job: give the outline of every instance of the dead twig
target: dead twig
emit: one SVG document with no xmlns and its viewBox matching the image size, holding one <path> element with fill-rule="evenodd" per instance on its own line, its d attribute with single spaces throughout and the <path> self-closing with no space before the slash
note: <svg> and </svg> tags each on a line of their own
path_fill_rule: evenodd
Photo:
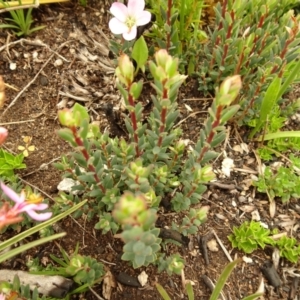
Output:
<svg viewBox="0 0 300 300">
<path fill-rule="evenodd" d="M 36 120 L 31 119 L 30 120 L 16 121 L 12 122 L 0 123 L 0 126 L 5 126 L 9 125 L 20 124 L 29 122 L 33 122 Z"/>
<path fill-rule="evenodd" d="M 205 235 L 201 237 L 200 236 L 199 243 L 199 247 L 201 251 L 206 265 L 209 265 L 208 251 L 207 248 L 207 241 L 212 238 L 212 230 Z"/>
<path fill-rule="evenodd" d="M 93 287 L 89 287 L 89 290 L 94 294 L 97 299 L 102 300 L 106 300 L 103 298 L 95 292 L 92 288 Z"/>
<path fill-rule="evenodd" d="M 82 97 L 76 96 L 71 94 L 67 92 L 64 92 L 60 91 L 59 94 L 60 95 L 67 97 L 68 97 L 77 101 L 86 102 L 88 102 L 92 100 L 84 97 Z"/>
<path fill-rule="evenodd" d="M 229 253 L 222 242 L 219 238 L 215 231 L 216 230 L 212 230 L 212 232 L 218 242 L 224 253 L 230 262 L 234 261 L 233 260 L 230 255 Z"/>
<path fill-rule="evenodd" d="M 47 48 L 49 51 L 53 53 L 60 58 L 66 62 L 71 62 L 68 60 L 57 52 L 58 51 L 53 50 L 46 44 L 39 40 L 28 40 L 24 38 L 20 39 L 9 43 L 6 43 L 4 46 L 0 47 L 0 52 L 6 49 L 8 53 L 9 52 L 8 48 L 17 44 L 21 44 L 23 47 L 23 43 L 25 43 L 34 46 L 38 46 Z M 59 49 L 61 48 L 71 41 L 67 41 L 60 46 Z"/>
<path fill-rule="evenodd" d="M 240 191 L 244 190 L 243 189 L 234 184 L 227 184 L 216 182 L 209 182 L 208 184 L 209 186 L 213 186 L 217 187 L 221 189 L 230 190 L 236 189 Z"/>
<path fill-rule="evenodd" d="M 198 112 L 194 112 L 190 114 L 185 118 L 183 119 L 175 125 L 174 126 L 174 127 L 178 127 L 179 126 L 183 123 L 189 118 L 201 113 L 207 113 L 207 111 L 196 111 Z"/>
<path fill-rule="evenodd" d="M 40 69 L 31 81 L 23 88 L 13 100 L 4 111 L 2 114 L 2 116 L 4 116 L 8 110 L 10 108 L 13 106 L 24 92 L 26 90 L 27 90 L 30 85 L 37 79 L 40 74 L 50 61 L 53 57 L 55 54 L 54 52 L 47 60 Z M 67 41 L 58 47 L 58 49 L 60 49 L 65 46 L 65 44 L 69 43 L 71 41 Z"/>
</svg>

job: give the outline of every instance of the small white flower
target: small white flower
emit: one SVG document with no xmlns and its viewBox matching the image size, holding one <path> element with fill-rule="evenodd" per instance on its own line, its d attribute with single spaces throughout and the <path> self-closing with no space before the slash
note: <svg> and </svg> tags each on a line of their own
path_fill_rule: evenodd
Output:
<svg viewBox="0 0 300 300">
<path fill-rule="evenodd" d="M 111 14 L 115 17 L 110 20 L 109 25 L 110 30 L 115 34 L 122 34 L 124 39 L 129 41 L 134 39 L 137 34 L 137 26 L 141 26 L 146 24 L 150 22 L 151 18 L 151 13 L 147 11 L 144 11 L 145 4 L 145 0 L 128 0 L 128 6 L 126 6 L 122 3 L 118 2 L 114 2 L 110 9 Z"/>
</svg>

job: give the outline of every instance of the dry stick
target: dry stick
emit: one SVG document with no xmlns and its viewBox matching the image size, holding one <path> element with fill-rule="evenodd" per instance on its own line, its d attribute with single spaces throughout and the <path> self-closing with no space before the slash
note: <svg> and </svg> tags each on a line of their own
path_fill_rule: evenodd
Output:
<svg viewBox="0 0 300 300">
<path fill-rule="evenodd" d="M 60 90 L 59 95 L 63 96 L 76 100 L 76 101 L 87 102 L 91 101 L 92 100 L 84 97 L 82 97 L 76 96 L 71 94 L 67 92 L 63 92 L 61 91 Z"/>
<path fill-rule="evenodd" d="M 4 83 L 5 87 L 7 87 L 16 91 L 18 91 L 20 90 L 6 83 Z"/>
<path fill-rule="evenodd" d="M 249 169 L 237 168 L 233 168 L 233 171 L 245 173 L 252 174 L 258 174 L 258 171 L 253 170 Z"/>
<path fill-rule="evenodd" d="M 11 107 L 12 107 L 24 92 L 37 78 L 39 75 L 50 61 L 53 57 L 55 54 L 54 52 L 43 65 L 34 77 L 19 93 L 9 105 L 4 111 L 2 114 L 3 117 L 7 111 Z M 59 49 L 65 46 L 65 44 L 66 44 L 72 41 L 67 41 L 58 47 Z"/>
<path fill-rule="evenodd" d="M 48 194 L 47 193 L 36 186 L 30 183 L 24 179 L 20 177 L 19 178 L 19 179 L 28 185 L 37 190 L 46 196 L 50 199 L 55 203 L 55 200 Z"/>
<path fill-rule="evenodd" d="M 23 175 L 22 174 L 22 178 L 26 177 L 35 173 L 39 171 L 47 170 L 46 169 L 45 167 L 60 159 L 61 159 L 61 157 L 57 157 L 57 158 L 52 159 L 50 162 L 41 164 L 38 169 L 35 170 L 30 172 Z"/>
<path fill-rule="evenodd" d="M 5 126 L 9 125 L 18 124 L 30 122 L 34 122 L 35 121 L 34 119 L 30 119 L 30 120 L 17 121 L 13 122 L 0 123 L 0 126 Z"/>
<path fill-rule="evenodd" d="M 183 123 L 189 118 L 195 115 L 202 113 L 207 113 L 207 111 L 196 111 L 198 112 L 194 112 L 192 113 L 182 120 L 175 125 L 173 126 L 176 127 L 177 127 Z"/>
<path fill-rule="evenodd" d="M 27 44 L 35 46 L 46 47 L 49 51 L 53 53 L 66 62 L 71 62 L 54 50 L 51 49 L 48 45 L 44 43 L 39 40 L 33 40 L 33 41 L 22 38 L 22 39 L 12 42 L 8 43 L 1 47 L 0 48 L 0 52 L 7 48 L 8 51 L 8 47 L 13 46 L 17 44 L 21 44 L 23 47 L 23 42 L 27 43 Z M 66 41 L 68 42 L 63 43 L 59 48 L 60 48 L 71 41 Z"/>
<path fill-rule="evenodd" d="M 96 293 L 96 291 L 94 291 L 92 287 L 89 287 L 90 291 L 95 295 L 97 299 L 101 300 L 105 300 L 105 299 L 101 297 L 101 296 Z"/>
<path fill-rule="evenodd" d="M 227 190 L 231 190 L 235 189 L 240 190 L 244 190 L 238 186 L 234 184 L 226 184 L 218 182 L 210 182 L 206 185 L 213 186 L 218 187 L 218 188 Z"/>
<path fill-rule="evenodd" d="M 216 230 L 212 230 L 213 233 L 215 237 L 223 251 L 230 262 L 234 261 L 233 260 L 230 255 L 226 249 L 224 245 L 217 235 L 215 231 Z"/>
<path fill-rule="evenodd" d="M 214 205 L 218 206 L 221 210 L 225 211 L 228 215 L 231 215 L 231 213 L 223 207 L 215 202 L 215 201 L 210 200 L 207 198 L 203 196 L 202 195 L 202 199 L 203 199 L 208 202 L 212 203 Z M 237 220 L 237 219 L 235 216 L 234 218 Z"/>
<path fill-rule="evenodd" d="M 183 101 L 203 101 L 214 100 L 214 98 L 212 97 L 210 98 L 184 98 Z"/>
<path fill-rule="evenodd" d="M 53 57 L 54 55 L 53 53 L 43 65 L 41 68 L 30 82 L 23 88 L 13 100 L 4 111 L 2 114 L 3 117 L 11 106 L 12 107 L 20 97 L 30 85 L 34 82 L 45 67 L 50 61 Z"/>
</svg>

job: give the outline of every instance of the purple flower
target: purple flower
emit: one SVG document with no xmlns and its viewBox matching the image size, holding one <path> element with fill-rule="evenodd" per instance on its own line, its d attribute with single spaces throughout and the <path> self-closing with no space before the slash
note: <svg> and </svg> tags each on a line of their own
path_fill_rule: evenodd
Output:
<svg viewBox="0 0 300 300">
<path fill-rule="evenodd" d="M 110 20 L 109 25 L 110 30 L 115 34 L 122 34 L 124 39 L 129 41 L 134 39 L 137 34 L 137 26 L 141 26 L 146 24 L 150 22 L 151 18 L 151 13 L 147 11 L 144 11 L 145 4 L 145 0 L 129 0 L 127 8 L 123 3 L 118 2 L 114 2 L 110 9 L 111 14 L 115 17 Z"/>
<path fill-rule="evenodd" d="M 10 214 L 15 216 L 23 212 L 25 212 L 33 219 L 37 221 L 43 221 L 48 219 L 51 218 L 52 214 L 51 212 L 41 213 L 38 214 L 36 211 L 39 211 L 44 210 L 48 208 L 48 205 L 44 203 L 31 203 L 30 201 L 26 201 L 25 197 L 25 193 L 23 192 L 19 195 L 7 186 L 1 182 L 1 188 L 4 193 L 9 198 L 16 203 L 12 209 L 11 208 Z"/>
</svg>

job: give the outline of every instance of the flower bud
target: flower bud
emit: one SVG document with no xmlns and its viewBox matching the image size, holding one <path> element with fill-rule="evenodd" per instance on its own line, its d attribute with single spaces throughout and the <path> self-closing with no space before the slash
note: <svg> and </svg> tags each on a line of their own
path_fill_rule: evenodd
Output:
<svg viewBox="0 0 300 300">
<path fill-rule="evenodd" d="M 157 65 L 162 67 L 164 70 L 168 61 L 170 64 L 171 57 L 165 49 L 159 49 L 155 54 L 155 58 Z"/>
<path fill-rule="evenodd" d="M 128 86 L 133 82 L 134 76 L 134 68 L 133 64 L 130 60 L 128 56 L 125 54 L 124 54 L 120 56 L 118 60 L 118 67 L 116 70 L 116 75 L 121 82 L 125 85 Z"/>
<path fill-rule="evenodd" d="M 136 196 L 129 192 L 125 192 L 121 197 L 117 204 L 116 204 L 114 209 L 113 211 L 113 215 L 114 219 L 122 224 L 127 224 L 134 225 L 138 223 L 138 215 L 147 209 L 146 201 L 144 197 L 140 195 Z"/>
<path fill-rule="evenodd" d="M 63 109 L 58 111 L 58 118 L 61 125 L 68 127 L 76 126 L 76 122 L 74 118 L 73 114 L 71 110 L 67 108 Z"/>
<path fill-rule="evenodd" d="M 202 180 L 205 182 L 209 182 L 214 179 L 215 179 L 216 176 L 214 172 L 213 171 L 212 167 L 209 165 L 202 167 Z"/>
<path fill-rule="evenodd" d="M 221 105 L 225 105 L 223 106 L 229 105 L 233 102 L 238 95 L 242 86 L 242 83 L 240 75 L 234 75 L 234 76 L 226 78 L 222 84 L 221 85 L 219 92 L 220 97 L 219 98 L 218 104 Z"/>
<path fill-rule="evenodd" d="M 0 127 L 0 145 L 2 145 L 6 139 L 8 135 L 8 132 L 6 128 L 2 127 Z"/>
</svg>

